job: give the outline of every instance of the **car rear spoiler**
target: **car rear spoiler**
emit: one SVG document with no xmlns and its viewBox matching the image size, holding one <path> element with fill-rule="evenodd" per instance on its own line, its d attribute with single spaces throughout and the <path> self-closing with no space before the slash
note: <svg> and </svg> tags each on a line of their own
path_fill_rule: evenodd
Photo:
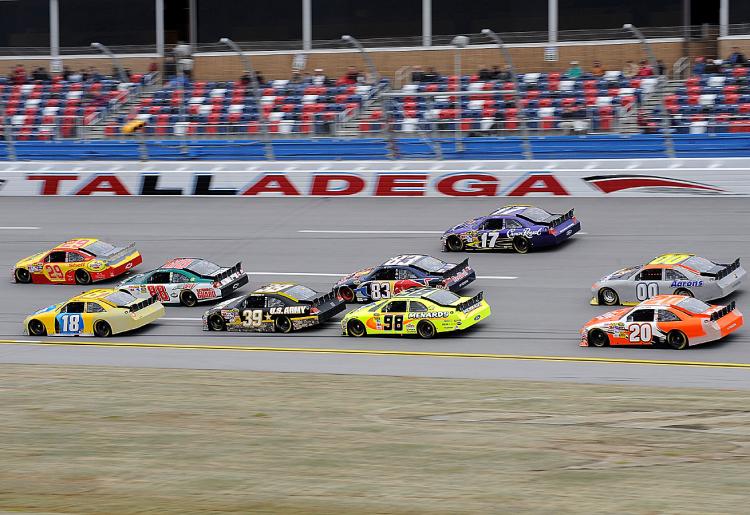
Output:
<svg viewBox="0 0 750 515">
<path fill-rule="evenodd" d="M 464 313 L 470 311 L 476 307 L 476 305 L 480 303 L 483 299 L 483 291 L 466 301 L 460 303 L 456 305 L 456 309 Z"/>
<path fill-rule="evenodd" d="M 230 276 L 236 273 L 240 273 L 242 269 L 240 261 L 237 264 L 221 272 L 219 272 L 213 275 L 207 276 L 212 279 L 216 281 L 221 281 Z"/>
<path fill-rule="evenodd" d="M 115 263 L 119 261 L 123 258 L 132 253 L 136 250 L 136 243 L 134 242 L 127 246 L 118 250 L 112 254 L 99 256 L 96 257 L 104 260 L 109 263 Z"/>
<path fill-rule="evenodd" d="M 336 294 L 332 289 L 332 291 L 314 298 L 302 302 L 309 303 L 313 306 L 319 306 L 319 305 L 334 301 L 338 298 Z"/>
<path fill-rule="evenodd" d="M 727 265 L 716 273 L 701 273 L 700 276 L 707 276 L 715 278 L 717 281 L 725 277 L 740 267 L 740 258 L 737 258 L 735 261 L 728 265 Z"/>
<path fill-rule="evenodd" d="M 715 312 L 711 313 L 710 318 L 711 321 L 716 321 L 730 313 L 735 309 L 736 305 L 735 301 L 731 301 L 728 305 L 719 310 Z"/>
<path fill-rule="evenodd" d="M 154 295 L 146 299 L 135 302 L 126 306 L 128 310 L 132 313 L 143 309 L 159 301 L 158 296 Z"/>
<path fill-rule="evenodd" d="M 447 278 L 457 274 L 469 265 L 469 259 L 467 258 L 453 267 L 443 273 L 442 276 L 443 278 Z"/>
<path fill-rule="evenodd" d="M 574 216 L 574 209 L 570 209 L 567 213 L 561 215 L 554 219 L 549 222 L 544 222 L 540 225 L 546 225 L 551 227 L 555 227 L 560 225 L 566 221 L 572 219 Z"/>
</svg>

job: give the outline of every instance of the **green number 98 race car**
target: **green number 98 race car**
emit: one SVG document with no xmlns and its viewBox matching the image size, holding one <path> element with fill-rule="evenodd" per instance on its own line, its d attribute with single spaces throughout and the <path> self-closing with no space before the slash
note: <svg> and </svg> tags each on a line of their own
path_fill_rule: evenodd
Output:
<svg viewBox="0 0 750 515">
<path fill-rule="evenodd" d="M 413 288 L 404 291 L 388 299 L 366 305 L 347 313 L 342 322 L 342 334 L 358 337 L 370 334 L 386 334 L 407 335 L 416 334 L 423 338 L 432 338 L 438 333 L 445 333 L 467 329 L 490 315 L 491 311 L 481 292 L 473 297 L 461 297 L 449 291 L 435 288 Z"/>
</svg>

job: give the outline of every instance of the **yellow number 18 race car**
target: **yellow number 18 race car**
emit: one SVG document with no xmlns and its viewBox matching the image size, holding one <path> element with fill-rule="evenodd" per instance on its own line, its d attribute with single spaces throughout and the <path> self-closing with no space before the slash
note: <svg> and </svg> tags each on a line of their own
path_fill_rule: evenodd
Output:
<svg viewBox="0 0 750 515">
<path fill-rule="evenodd" d="M 69 336 L 91 336 L 106 337 L 142 327 L 165 315 L 165 309 L 155 296 L 145 299 L 138 299 L 126 291 L 113 289 L 94 289 L 72 298 L 67 301 L 44 308 L 24 319 L 24 333 L 34 336 L 56 335 Z"/>
<path fill-rule="evenodd" d="M 408 289 L 388 299 L 363 306 L 348 313 L 341 322 L 343 334 L 358 337 L 370 334 L 397 334 L 401 335 L 416 334 L 423 338 L 432 338 L 438 333 L 450 332 L 467 329 L 490 315 L 491 311 L 481 292 L 473 297 L 461 297 L 447 290 L 426 287 Z"/>
</svg>

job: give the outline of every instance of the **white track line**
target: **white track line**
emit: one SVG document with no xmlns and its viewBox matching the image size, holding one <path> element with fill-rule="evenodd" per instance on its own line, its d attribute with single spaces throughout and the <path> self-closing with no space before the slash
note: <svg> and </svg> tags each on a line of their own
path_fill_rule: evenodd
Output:
<svg viewBox="0 0 750 515">
<path fill-rule="evenodd" d="M 350 274 L 338 273 L 340 274 L 330 273 L 312 273 L 302 272 L 298 273 L 294 272 L 248 272 L 245 274 L 249 276 L 256 275 L 287 276 L 309 276 L 332 277 L 344 277 Z M 477 276 L 477 279 L 511 280 L 514 280 L 518 278 L 517 276 Z"/>
<path fill-rule="evenodd" d="M 409 230 L 299 230 L 298 233 L 311 233 L 334 234 L 443 234 L 445 231 Z"/>
<path fill-rule="evenodd" d="M 5 227 L 0 227 L 0 230 L 37 230 L 41 228 L 39 227 L 35 227 L 29 226 L 25 227 L 21 226 L 16 227 L 10 226 L 3 226 Z"/>
<path fill-rule="evenodd" d="M 171 321 L 202 321 L 202 318 L 179 317 L 178 317 L 165 317 L 160 319 L 160 320 Z"/>
</svg>

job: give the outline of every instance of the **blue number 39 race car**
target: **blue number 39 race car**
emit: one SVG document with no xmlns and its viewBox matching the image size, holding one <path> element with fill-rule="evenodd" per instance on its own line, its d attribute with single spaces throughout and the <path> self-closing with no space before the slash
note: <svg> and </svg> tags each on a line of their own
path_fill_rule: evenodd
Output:
<svg viewBox="0 0 750 515">
<path fill-rule="evenodd" d="M 524 254 L 534 249 L 558 245 L 580 230 L 581 224 L 574 215 L 573 209 L 564 214 L 552 214 L 540 208 L 528 205 L 509 205 L 496 210 L 488 215 L 466 221 L 445 231 L 441 240 L 445 251 L 512 249 L 518 253 Z"/>
</svg>

